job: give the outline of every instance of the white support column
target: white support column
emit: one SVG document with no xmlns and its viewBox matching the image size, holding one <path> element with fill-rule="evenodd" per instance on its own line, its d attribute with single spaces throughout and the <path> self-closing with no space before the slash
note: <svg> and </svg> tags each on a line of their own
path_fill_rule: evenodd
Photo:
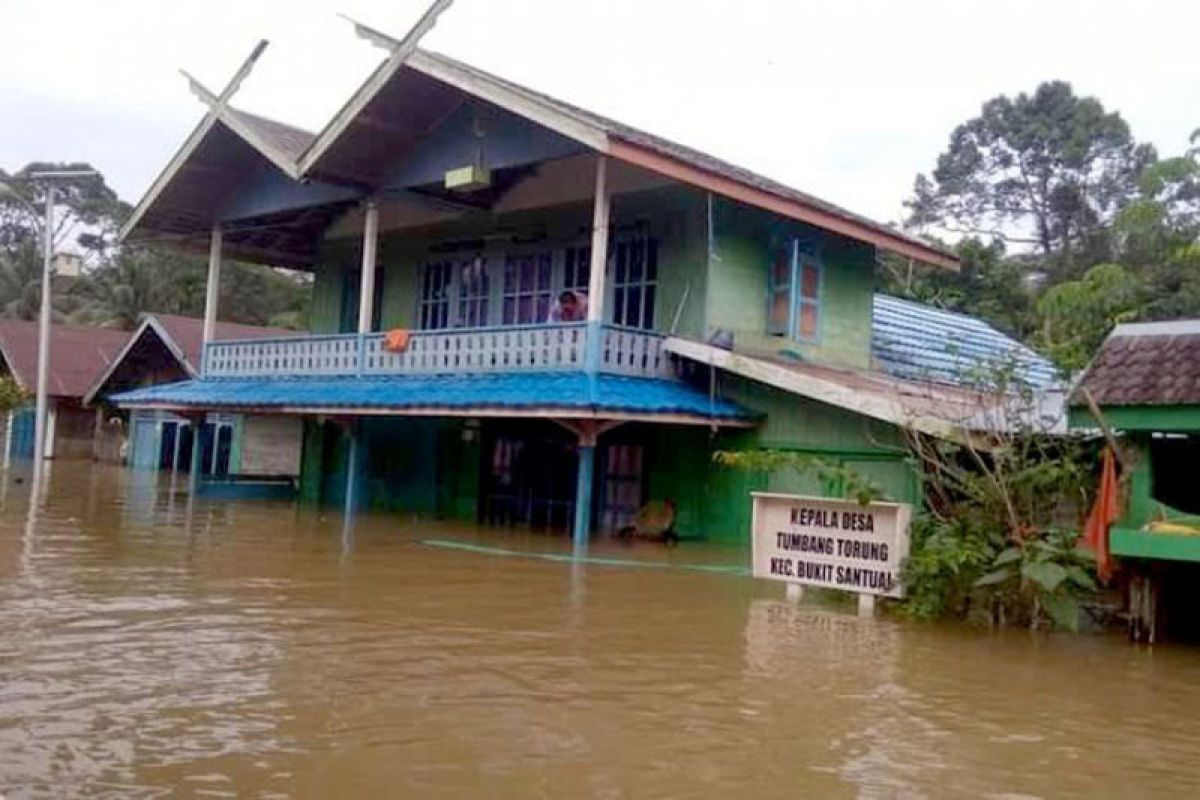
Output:
<svg viewBox="0 0 1200 800">
<path fill-rule="evenodd" d="M 213 340 L 218 310 L 223 236 L 222 228 L 217 224 L 212 227 L 210 239 L 210 247 L 202 341 L 206 345 Z"/>
<path fill-rule="evenodd" d="M 604 317 L 604 304 L 606 289 L 610 211 L 610 200 L 607 184 L 607 157 L 601 154 L 597 158 L 593 216 L 590 270 L 588 289 L 587 335 L 585 357 L 585 370 L 594 373 L 599 370 L 601 351 L 601 327 Z"/>
<path fill-rule="evenodd" d="M 374 295 L 376 272 L 378 229 L 378 206 L 374 200 L 367 200 L 365 207 L 360 288 L 360 300 L 358 326 L 358 332 L 362 334 L 371 333 L 374 312 Z"/>
</svg>

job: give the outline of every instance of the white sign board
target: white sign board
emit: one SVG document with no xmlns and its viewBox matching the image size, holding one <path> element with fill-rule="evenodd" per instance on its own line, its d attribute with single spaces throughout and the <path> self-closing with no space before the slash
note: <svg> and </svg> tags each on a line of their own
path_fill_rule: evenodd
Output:
<svg viewBox="0 0 1200 800">
<path fill-rule="evenodd" d="M 891 503 L 873 503 L 861 505 L 854 501 L 765 493 L 752 493 L 753 511 L 753 576 L 787 582 L 838 589 L 857 593 L 895 597 L 903 596 L 899 573 L 902 561 L 909 554 L 910 505 Z"/>
</svg>

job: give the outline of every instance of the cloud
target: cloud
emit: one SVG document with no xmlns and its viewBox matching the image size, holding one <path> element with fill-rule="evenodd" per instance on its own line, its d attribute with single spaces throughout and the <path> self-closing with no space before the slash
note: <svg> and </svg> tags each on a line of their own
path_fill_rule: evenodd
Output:
<svg viewBox="0 0 1200 800">
<path fill-rule="evenodd" d="M 1123 113 L 1139 136 L 1169 153 L 1182 151 L 1189 131 L 1200 126 L 1200 72 L 1191 37 L 1200 24 L 1200 3 L 1179 3 L 1057 2 L 1015 0 L 1001 7 L 947 2 L 898 3 L 878 0 L 819 3 L 778 1 L 585 0 L 459 0 L 444 16 L 425 44 L 528 85 L 702 149 L 882 220 L 897 219 L 916 173 L 930 169 L 954 125 L 970 116 L 992 95 L 1032 90 L 1041 79 L 1064 78 Z M 273 42 L 236 101 L 247 108 L 315 130 L 323 125 L 378 62 L 382 54 L 356 38 L 334 12 L 343 11 L 399 36 L 424 8 L 424 0 L 309 2 L 261 0 L 236 3 L 66 0 L 52 4 L 28 1 L 6 11 L 5 49 L 0 50 L 0 92 L 5 98 L 5 121 L 0 127 L 0 165 L 12 170 L 33 159 L 90 159 L 127 200 L 136 200 L 190 130 L 202 111 L 176 72 L 184 66 L 214 88 L 222 85 L 259 37 Z"/>
</svg>

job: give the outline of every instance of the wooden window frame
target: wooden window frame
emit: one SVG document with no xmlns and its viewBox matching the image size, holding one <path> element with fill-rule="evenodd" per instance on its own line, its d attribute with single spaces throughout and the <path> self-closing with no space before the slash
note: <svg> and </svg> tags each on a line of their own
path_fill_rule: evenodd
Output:
<svg viewBox="0 0 1200 800">
<path fill-rule="evenodd" d="M 424 331 L 448 330 L 453 327 L 452 313 L 456 305 L 451 303 L 452 298 L 457 299 L 454 277 L 455 268 L 458 262 L 452 258 L 428 260 L 422 267 L 421 288 L 418 300 L 418 329 Z M 432 277 L 434 270 L 442 272 L 441 296 L 432 296 L 435 282 Z M 431 319 L 441 324 L 430 324 Z"/>
<path fill-rule="evenodd" d="M 774 258 L 768 265 L 767 314 L 767 331 L 769 335 L 785 337 L 793 341 L 810 344 L 820 342 L 823 316 L 822 307 L 824 292 L 824 265 L 817 251 L 797 238 L 793 238 L 782 248 L 788 251 L 789 266 L 787 283 L 777 283 Z M 786 326 L 781 326 L 772 314 L 777 295 L 785 291 L 788 297 L 788 310 Z M 804 294 L 805 272 L 809 268 L 815 273 L 815 292 L 811 295 Z M 811 309 L 814 320 L 811 333 L 802 333 L 801 327 L 806 309 Z"/>
<path fill-rule="evenodd" d="M 518 248 L 505 252 L 500 262 L 500 301 L 498 327 L 515 327 L 546 324 L 556 296 L 557 286 L 555 265 L 556 255 L 554 248 L 536 247 L 534 248 Z M 534 258 L 534 285 L 530 288 L 522 286 L 518 275 L 515 290 L 510 290 L 508 282 L 510 260 Z M 530 298 L 533 308 L 533 319 L 521 321 L 520 302 L 523 297 Z M 545 259 L 548 281 L 544 289 L 539 285 L 538 278 L 542 266 L 540 259 Z M 540 313 L 538 307 L 538 296 L 545 294 L 546 304 L 545 313 Z M 507 318 L 507 305 L 510 298 L 513 302 L 513 318 L 510 322 Z"/>
<path fill-rule="evenodd" d="M 655 330 L 657 315 L 661 266 L 660 259 L 661 242 L 654 236 L 648 233 L 639 233 L 616 238 L 610 243 L 607 283 L 610 288 L 606 299 L 606 315 L 614 326 L 641 330 Z M 630 280 L 628 264 L 623 281 L 617 268 L 622 248 L 628 248 L 627 252 L 632 252 L 632 248 L 639 245 L 645 249 L 645 255 L 640 279 Z M 634 325 L 627 323 L 629 296 L 635 288 L 639 290 L 637 318 Z M 653 252 L 654 277 L 648 277 Z M 617 318 L 619 305 L 622 318 Z M 647 301 L 647 294 L 653 294 L 652 298 Z M 622 293 L 626 294 L 618 300 Z"/>
<path fill-rule="evenodd" d="M 492 309 L 492 269 L 493 260 L 481 253 L 469 258 L 455 261 L 451 277 L 451 292 L 456 299 L 454 317 L 450 322 L 450 328 L 475 328 L 488 327 L 491 321 Z M 478 268 L 480 277 L 473 283 L 463 280 L 463 274 L 466 269 Z"/>
</svg>

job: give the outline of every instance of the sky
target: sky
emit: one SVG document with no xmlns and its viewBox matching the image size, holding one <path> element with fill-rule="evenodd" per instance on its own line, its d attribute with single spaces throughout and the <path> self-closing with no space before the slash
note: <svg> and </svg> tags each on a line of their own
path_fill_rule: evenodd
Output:
<svg viewBox="0 0 1200 800">
<path fill-rule="evenodd" d="M 422 44 L 568 101 L 729 160 L 883 222 L 899 221 L 917 173 L 930 171 L 955 125 L 976 115 L 985 99 L 1032 90 L 1043 80 L 1063 79 L 1124 115 L 1137 137 L 1168 155 L 1181 153 L 1200 122 L 1200 62 L 1194 38 L 1200 27 L 1200 1 L 1032 0 L 980 3 L 925 0 L 457 0 Z M 427 0 L 102 0 L 0 0 L 0 168 L 12 171 L 31 161 L 89 161 L 130 202 L 137 201 L 204 113 L 177 70 L 186 69 L 218 92 L 259 38 L 272 42 L 233 104 L 312 130 L 320 130 L 384 55 L 354 35 L 341 12 L 400 37 L 423 11 Z"/>
</svg>

